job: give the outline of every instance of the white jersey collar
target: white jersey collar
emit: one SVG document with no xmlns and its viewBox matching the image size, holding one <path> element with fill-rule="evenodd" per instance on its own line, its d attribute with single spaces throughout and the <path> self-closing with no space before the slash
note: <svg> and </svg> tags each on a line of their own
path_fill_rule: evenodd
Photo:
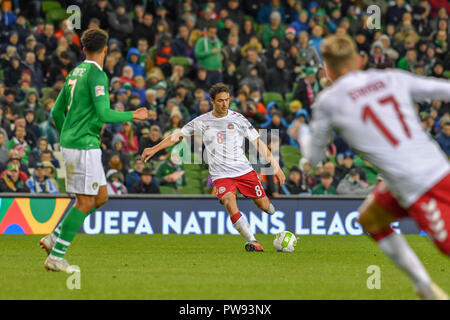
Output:
<svg viewBox="0 0 450 320">
<path fill-rule="evenodd" d="M 102 72 L 103 70 L 97 62 L 91 60 L 87 60 L 87 59 L 83 62 L 88 63 L 90 63 L 96 65 Z"/>
</svg>

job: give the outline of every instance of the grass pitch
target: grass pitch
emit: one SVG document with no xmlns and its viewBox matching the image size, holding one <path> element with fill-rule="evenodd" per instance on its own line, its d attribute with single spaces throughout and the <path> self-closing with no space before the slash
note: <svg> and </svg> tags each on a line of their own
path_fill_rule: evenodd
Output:
<svg viewBox="0 0 450 320">
<path fill-rule="evenodd" d="M 81 267 L 81 289 L 67 289 L 66 282 L 70 275 L 45 271 L 43 264 L 47 254 L 37 246 L 41 236 L 21 235 L 0 235 L 0 299 L 187 299 L 254 300 L 343 299 L 416 299 L 410 280 L 389 261 L 372 240 L 365 236 L 301 236 L 295 253 L 281 253 L 274 250 L 272 245 L 273 235 L 256 235 L 265 250 L 265 253 L 248 253 L 244 251 L 244 241 L 240 236 L 198 235 L 90 235 L 78 234 L 68 251 L 67 260 Z M 442 255 L 425 236 L 407 236 L 407 240 L 423 262 L 434 281 L 446 291 L 450 293 L 450 259 Z M 367 268 L 372 265 L 379 265 L 381 273 L 381 289 L 367 289 Z"/>
</svg>

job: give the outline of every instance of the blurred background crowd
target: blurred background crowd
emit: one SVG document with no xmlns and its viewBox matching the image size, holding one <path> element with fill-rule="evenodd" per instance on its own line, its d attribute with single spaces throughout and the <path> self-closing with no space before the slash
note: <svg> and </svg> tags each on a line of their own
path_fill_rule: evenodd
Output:
<svg viewBox="0 0 450 320">
<path fill-rule="evenodd" d="M 168 150 L 161 151 L 145 164 L 139 156 L 143 149 L 154 145 L 192 119 L 211 110 L 208 91 L 212 84 L 223 82 L 230 86 L 231 94 L 230 109 L 241 113 L 262 133 L 277 129 L 278 134 L 263 136 L 287 175 L 287 182 L 282 188 L 273 176 L 265 173 L 263 163 L 254 166 L 269 196 L 308 194 L 366 195 L 381 178 L 373 166 L 356 155 L 336 133 L 330 139 L 327 158 L 316 167 L 312 167 L 301 155 L 297 141 L 308 130 L 312 106 L 319 92 L 330 84 L 323 68 L 320 47 L 322 41 L 328 34 L 347 34 L 355 40 L 365 68 L 399 68 L 413 73 L 440 78 L 450 78 L 450 57 L 448 47 L 450 3 L 445 0 L 332 0 L 326 1 L 290 0 L 230 0 L 216 1 L 170 0 L 126 1 L 114 0 L 80 1 L 0 1 L 0 192 L 63 193 L 65 173 L 59 148 L 59 135 L 50 114 L 52 107 L 69 71 L 85 59 L 79 39 L 86 28 L 101 28 L 109 32 L 109 50 L 103 67 L 110 80 L 109 92 L 112 109 L 123 111 L 143 106 L 149 108 L 149 120 L 103 126 L 101 138 L 104 164 L 110 194 L 144 193 L 215 193 L 205 164 L 181 164 L 179 153 Z M 450 157 L 450 104 L 442 101 L 429 101 L 415 106 L 424 128 L 439 144 L 445 153 Z M 366 9 L 372 5 L 378 5 L 381 21 L 368 19 L 374 12 Z M 79 6 L 81 16 L 75 16 L 66 10 L 71 5 Z M 79 28 L 70 28 L 78 17 L 80 22 Z M 371 28 L 378 21 L 380 28 Z"/>
</svg>

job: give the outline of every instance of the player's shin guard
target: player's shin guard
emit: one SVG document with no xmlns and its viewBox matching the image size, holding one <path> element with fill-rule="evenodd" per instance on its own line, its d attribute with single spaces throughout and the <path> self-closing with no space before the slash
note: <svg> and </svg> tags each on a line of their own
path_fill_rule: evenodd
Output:
<svg viewBox="0 0 450 320">
<path fill-rule="evenodd" d="M 56 239 L 59 238 L 61 231 L 61 227 L 63 220 L 61 220 L 57 226 L 55 228 L 51 234 L 51 238 L 53 242 L 56 242 Z M 95 207 L 93 207 L 89 213 L 90 214 L 95 212 L 97 208 Z"/>
<path fill-rule="evenodd" d="M 251 241 L 255 241 L 256 240 L 253 234 L 250 229 L 250 225 L 249 224 L 245 217 L 239 212 L 236 213 L 230 217 L 232 222 L 234 226 L 239 232 L 244 239 L 249 242 Z"/>
<path fill-rule="evenodd" d="M 430 289 L 431 279 L 424 267 L 416 255 L 412 250 L 402 235 L 396 233 L 390 226 L 388 229 L 382 232 L 370 235 L 378 244 L 381 250 L 401 269 L 410 277 L 413 282 L 416 289 L 421 291 Z"/>
</svg>

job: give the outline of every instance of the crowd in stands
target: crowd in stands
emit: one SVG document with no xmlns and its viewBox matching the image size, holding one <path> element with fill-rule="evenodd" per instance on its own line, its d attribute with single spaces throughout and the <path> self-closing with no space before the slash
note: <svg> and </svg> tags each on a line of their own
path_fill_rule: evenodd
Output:
<svg viewBox="0 0 450 320">
<path fill-rule="evenodd" d="M 268 139 L 268 145 L 279 157 L 280 163 L 287 175 L 287 183 L 282 187 L 272 175 L 264 174 L 259 165 L 254 165 L 269 196 L 304 194 L 366 195 L 381 178 L 373 167 L 355 154 L 336 133 L 330 140 L 327 158 L 314 169 L 303 157 L 293 165 L 284 165 L 282 152 L 287 145 L 298 150 L 298 137 L 308 131 L 312 107 L 319 92 L 331 84 L 323 68 L 320 45 L 328 34 L 347 34 L 355 40 L 365 68 L 397 68 L 420 75 L 442 78 L 450 78 L 449 32 L 450 3 L 445 0 L 331 0 L 327 1 L 289 0 L 234 0 L 212 1 L 171 0 L 125 1 L 118 0 L 74 1 L 60 1 L 60 11 L 75 3 L 81 10 L 81 27 L 73 29 L 69 16 L 56 17 L 45 4 L 53 1 L 0 1 L 0 192 L 59 193 L 63 187 L 58 174 L 63 166 L 59 159 L 59 135 L 51 116 L 51 109 L 69 71 L 85 59 L 79 39 L 86 28 L 101 28 L 109 32 L 108 53 L 103 67 L 110 81 L 109 94 L 112 108 L 121 111 L 133 110 L 143 105 L 149 109 L 149 120 L 104 125 L 101 134 L 101 144 L 109 194 L 146 193 L 160 193 L 162 187 L 177 190 L 190 184 L 180 156 L 167 150 L 159 152 L 146 165 L 139 156 L 143 149 L 156 144 L 192 119 L 211 110 L 208 93 L 210 86 L 221 81 L 230 86 L 231 94 L 230 109 L 241 113 L 260 131 L 278 129 L 279 135 Z M 450 157 L 450 103 L 441 101 L 428 101 L 415 106 L 424 128 L 439 144 L 445 153 Z M 379 29 L 373 27 L 367 7 L 374 4 L 378 6 L 381 19 Z M 209 178 L 205 186 L 212 186 Z"/>
</svg>

